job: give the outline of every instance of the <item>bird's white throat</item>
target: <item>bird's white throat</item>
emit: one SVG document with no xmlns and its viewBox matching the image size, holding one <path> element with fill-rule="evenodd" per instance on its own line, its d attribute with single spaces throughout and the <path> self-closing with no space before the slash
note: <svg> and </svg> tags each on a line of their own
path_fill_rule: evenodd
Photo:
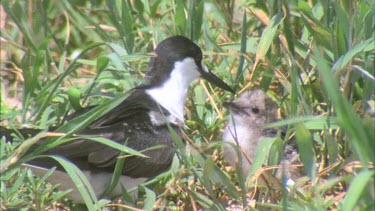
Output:
<svg viewBox="0 0 375 211">
<path fill-rule="evenodd" d="M 157 103 L 169 111 L 171 115 L 172 115 L 180 121 L 184 122 L 184 105 L 186 98 L 189 85 L 196 79 L 199 78 L 200 74 L 197 66 L 193 58 L 187 58 L 181 61 L 176 62 L 169 78 L 160 86 L 152 88 L 146 90 L 146 93 L 150 95 Z"/>
</svg>

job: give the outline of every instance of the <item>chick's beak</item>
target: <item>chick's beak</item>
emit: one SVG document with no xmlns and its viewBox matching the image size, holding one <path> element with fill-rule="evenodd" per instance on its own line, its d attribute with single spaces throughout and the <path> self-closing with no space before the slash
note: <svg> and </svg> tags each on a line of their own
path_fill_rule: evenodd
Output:
<svg viewBox="0 0 375 211">
<path fill-rule="evenodd" d="M 234 114 L 238 114 L 243 115 L 250 116 L 248 112 L 243 108 L 239 106 L 234 102 L 223 102 L 222 105 L 228 109 L 228 110 Z"/>
</svg>

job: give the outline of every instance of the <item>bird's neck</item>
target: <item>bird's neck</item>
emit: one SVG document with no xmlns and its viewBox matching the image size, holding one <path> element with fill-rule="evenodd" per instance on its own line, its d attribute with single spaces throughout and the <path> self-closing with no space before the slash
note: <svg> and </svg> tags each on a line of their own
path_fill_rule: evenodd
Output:
<svg viewBox="0 0 375 211">
<path fill-rule="evenodd" d="M 195 62 L 192 58 L 188 58 L 184 60 L 175 63 L 174 68 L 171 72 L 170 77 L 163 83 L 159 86 L 146 89 L 146 93 L 151 96 L 153 100 L 154 100 L 180 121 L 184 122 L 184 105 L 186 98 L 189 85 L 196 79 L 199 77 L 199 73 L 197 70 L 193 69 L 191 65 Z"/>
</svg>

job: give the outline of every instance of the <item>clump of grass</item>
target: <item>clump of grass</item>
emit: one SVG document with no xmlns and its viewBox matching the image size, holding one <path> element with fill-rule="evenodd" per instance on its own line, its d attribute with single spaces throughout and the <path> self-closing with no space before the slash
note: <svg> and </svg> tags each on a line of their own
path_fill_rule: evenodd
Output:
<svg viewBox="0 0 375 211">
<path fill-rule="evenodd" d="M 220 103 L 233 97 L 203 82 L 195 83 L 189 93 L 189 99 L 186 104 L 186 139 L 189 144 L 188 151 L 176 137 L 180 161 L 167 172 L 149 181 L 143 192 L 146 197 L 139 203 L 127 203 L 131 206 L 147 210 L 156 209 L 182 209 L 186 210 L 267 207 L 278 209 L 340 209 L 344 210 L 369 209 L 374 207 L 374 91 L 374 36 L 373 25 L 374 3 L 359 0 L 348 3 L 344 1 L 329 2 L 323 1 L 308 2 L 302 1 L 203 1 L 199 0 L 183 1 L 82 1 L 74 4 L 71 0 L 51 1 L 2 2 L 1 23 L 2 52 L 1 59 L 1 124 L 17 128 L 25 126 L 43 129 L 64 125 L 64 116 L 87 105 L 109 103 L 109 100 L 139 84 L 146 70 L 149 54 L 160 41 L 171 35 L 185 35 L 201 46 L 206 56 L 205 62 L 222 78 L 240 92 L 246 89 L 258 88 L 266 90 L 279 104 L 281 113 L 284 119 L 273 126 L 287 125 L 289 129 L 285 139 L 275 138 L 264 143 L 269 149 L 269 160 L 277 160 L 272 150 L 280 150 L 289 139 L 295 137 L 306 176 L 298 179 L 288 192 L 281 181 L 275 180 L 271 170 L 261 165 L 250 174 L 246 181 L 254 181 L 259 177 L 267 177 L 268 184 L 248 183 L 228 166 L 221 156 L 221 132 L 227 116 Z M 74 206 L 62 200 L 64 192 L 54 192 L 57 184 L 47 185 L 43 183 L 48 174 L 43 178 L 34 178 L 28 170 L 20 168 L 21 163 L 39 154 L 24 155 L 24 140 L 10 144 L 2 140 L 0 149 L 1 165 L 10 168 L 1 170 L 1 209 L 49 209 L 56 207 L 63 209 Z M 64 132 L 73 133 L 72 128 L 78 129 L 84 126 L 74 122 L 64 126 Z M 100 201 L 86 206 L 96 209 L 106 205 L 107 201 Z M 9 159 L 16 154 L 20 156 L 18 162 L 8 164 Z M 66 203 L 60 207 L 59 201 Z"/>
</svg>

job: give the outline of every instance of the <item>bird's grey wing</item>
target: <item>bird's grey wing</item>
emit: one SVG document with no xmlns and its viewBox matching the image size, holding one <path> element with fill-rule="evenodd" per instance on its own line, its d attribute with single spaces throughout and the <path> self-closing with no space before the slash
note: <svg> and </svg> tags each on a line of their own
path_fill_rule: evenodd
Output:
<svg viewBox="0 0 375 211">
<path fill-rule="evenodd" d="M 276 137 L 277 133 L 278 133 L 278 129 L 276 128 L 266 128 L 262 130 L 262 135 L 266 137 Z"/>
<path fill-rule="evenodd" d="M 148 150 L 143 153 L 150 158 L 143 158 L 135 156 L 126 157 L 122 173 L 134 177 L 149 177 L 157 175 L 168 169 L 172 161 L 174 153 L 173 140 L 169 133 L 167 126 L 161 126 L 153 127 L 148 116 L 148 111 L 161 109 L 150 99 L 148 95 L 144 95 L 140 92 L 133 92 L 125 101 L 102 117 L 95 121 L 86 129 L 78 133 L 81 135 L 98 136 L 107 138 L 120 144 L 124 144 L 129 147 L 137 151 Z M 91 140 L 79 139 L 58 146 L 48 151 L 51 154 L 57 154 L 70 160 L 83 169 L 99 170 L 113 172 L 120 151 L 110 147 Z M 162 146 L 161 148 L 150 150 L 147 149 L 156 146 Z M 179 129 L 175 125 L 175 129 L 179 134 Z"/>
<path fill-rule="evenodd" d="M 126 121 L 133 118 L 140 114 L 145 114 L 149 111 L 161 111 L 167 113 L 165 109 L 161 107 L 148 95 L 144 91 L 140 89 L 134 89 L 131 93 L 128 98 L 127 98 L 121 103 L 116 107 L 93 122 L 89 127 L 89 128 L 93 129 L 102 127 L 107 126 L 115 125 L 116 123 Z M 139 116 L 139 118 L 148 118 L 143 116 Z"/>
<path fill-rule="evenodd" d="M 300 159 L 299 158 L 299 154 L 297 146 L 295 140 L 292 140 L 287 143 L 286 144 L 284 150 L 284 157 L 280 164 L 284 166 L 296 165 L 300 165 L 301 163 Z M 294 181 L 298 181 L 297 180 L 305 175 L 302 167 L 298 167 L 294 166 L 295 167 L 290 167 L 286 168 L 284 172 L 285 172 L 287 178 L 290 178 Z"/>
<path fill-rule="evenodd" d="M 127 131 L 124 140 L 126 146 L 138 151 L 143 151 L 142 153 L 149 157 L 145 158 L 137 156 L 126 156 L 125 158 L 124 165 L 122 170 L 123 174 L 133 177 L 150 177 L 155 176 L 166 170 L 170 167 L 173 157 L 175 151 L 173 139 L 170 135 L 167 127 L 154 128 L 156 129 L 146 128 L 140 134 L 138 131 Z M 93 166 L 111 171 L 112 171 L 120 153 L 117 149 L 105 146 L 102 148 L 92 152 L 88 155 L 88 162 Z M 156 149 L 147 149 L 157 146 L 159 147 Z M 119 138 L 119 135 L 115 135 L 114 139 Z M 128 128 L 121 128 L 126 131 Z"/>
</svg>

